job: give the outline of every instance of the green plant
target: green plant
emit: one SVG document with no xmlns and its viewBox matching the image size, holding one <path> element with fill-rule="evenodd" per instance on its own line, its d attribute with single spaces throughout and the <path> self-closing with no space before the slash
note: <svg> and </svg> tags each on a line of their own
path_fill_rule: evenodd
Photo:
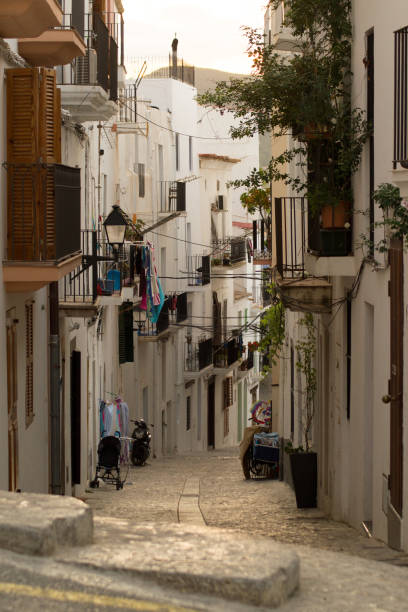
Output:
<svg viewBox="0 0 408 612">
<path fill-rule="evenodd" d="M 141 219 L 137 219 L 129 224 L 126 229 L 125 238 L 126 240 L 135 242 L 139 242 L 143 241 L 143 235 L 142 230 L 145 224 Z"/>
<path fill-rule="evenodd" d="M 312 211 L 318 212 L 324 204 L 334 205 L 342 200 L 352 202 L 351 176 L 359 167 L 363 147 L 370 130 L 363 111 L 352 106 L 351 93 L 351 43 L 352 35 L 351 14 L 352 0 L 285 0 L 285 24 L 292 32 L 295 39 L 295 52 L 289 55 L 276 53 L 272 47 L 265 44 L 263 34 L 246 28 L 249 45 L 249 54 L 253 61 L 253 72 L 250 78 L 219 83 L 214 91 L 198 96 L 199 103 L 233 111 L 240 124 L 230 130 L 233 138 L 241 138 L 258 133 L 272 132 L 275 136 L 291 134 L 300 142 L 272 159 L 262 178 L 264 183 L 274 180 L 280 180 L 307 197 Z M 294 159 L 300 170 L 293 177 L 287 172 L 286 164 Z M 256 187 L 254 180 L 262 175 L 255 169 L 246 184 L 251 187 Z M 271 0 L 270 4 L 275 8 L 280 4 L 280 0 Z M 237 181 L 234 186 L 244 186 L 246 181 Z"/>
<path fill-rule="evenodd" d="M 285 310 L 281 300 L 276 300 L 266 311 L 263 315 L 261 321 L 261 330 L 262 338 L 259 344 L 259 351 L 268 356 L 268 365 L 263 368 L 265 375 L 269 372 L 272 366 L 277 364 L 285 338 Z M 272 286 L 270 291 L 273 291 Z"/>
<path fill-rule="evenodd" d="M 317 390 L 317 371 L 315 367 L 316 345 L 316 329 L 312 313 L 306 313 L 304 317 L 298 321 L 301 331 L 301 336 L 295 346 L 297 357 L 296 368 L 303 375 L 305 383 L 305 388 L 302 392 L 303 396 L 303 402 L 300 410 L 303 433 L 305 444 L 305 452 L 309 452 L 311 447 L 311 430 L 315 413 L 315 397 Z"/>
</svg>

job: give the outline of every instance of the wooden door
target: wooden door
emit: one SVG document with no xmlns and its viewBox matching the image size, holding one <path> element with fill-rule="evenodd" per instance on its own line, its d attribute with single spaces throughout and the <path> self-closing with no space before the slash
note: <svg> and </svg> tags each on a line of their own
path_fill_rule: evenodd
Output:
<svg viewBox="0 0 408 612">
<path fill-rule="evenodd" d="M 71 360 L 71 444 L 71 467 L 72 485 L 81 484 L 81 352 L 77 351 L 72 351 Z"/>
<path fill-rule="evenodd" d="M 207 446 L 214 448 L 215 446 L 215 383 L 213 379 L 212 381 L 208 383 L 208 425 L 207 442 Z"/>
<path fill-rule="evenodd" d="M 390 499 L 392 506 L 401 517 L 402 513 L 403 485 L 403 337 L 404 315 L 403 282 L 403 250 L 401 241 L 393 240 L 389 252 L 390 274 L 389 290 L 390 302 L 390 354 L 391 358 L 390 369 L 389 392 L 391 398 L 390 431 L 390 475 L 389 479 Z"/>
<path fill-rule="evenodd" d="M 17 402 L 17 350 L 16 327 L 15 322 L 11 321 L 7 323 L 7 386 L 8 408 L 8 459 L 9 465 L 8 469 L 9 479 L 9 490 L 14 491 L 18 489 L 18 425 Z"/>
</svg>

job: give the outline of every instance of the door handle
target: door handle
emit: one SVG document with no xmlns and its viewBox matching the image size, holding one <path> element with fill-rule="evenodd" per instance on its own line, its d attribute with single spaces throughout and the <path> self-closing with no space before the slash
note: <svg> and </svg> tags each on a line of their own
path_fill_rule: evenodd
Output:
<svg viewBox="0 0 408 612">
<path fill-rule="evenodd" d="M 396 395 L 397 396 L 392 396 L 388 394 L 383 396 L 382 399 L 382 401 L 384 404 L 388 404 L 399 399 L 401 397 L 402 393 L 401 392 Z"/>
</svg>

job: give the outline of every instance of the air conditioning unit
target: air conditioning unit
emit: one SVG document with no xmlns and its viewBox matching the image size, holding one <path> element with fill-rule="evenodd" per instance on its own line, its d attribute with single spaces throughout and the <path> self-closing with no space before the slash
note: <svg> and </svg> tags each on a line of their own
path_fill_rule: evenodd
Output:
<svg viewBox="0 0 408 612">
<path fill-rule="evenodd" d="M 88 50 L 89 58 L 89 84 L 97 84 L 97 53 L 95 49 L 90 49 Z"/>
<path fill-rule="evenodd" d="M 93 85 L 97 83 L 97 55 L 96 50 L 88 48 L 85 56 L 76 58 L 75 63 L 75 84 L 80 85 Z"/>
</svg>

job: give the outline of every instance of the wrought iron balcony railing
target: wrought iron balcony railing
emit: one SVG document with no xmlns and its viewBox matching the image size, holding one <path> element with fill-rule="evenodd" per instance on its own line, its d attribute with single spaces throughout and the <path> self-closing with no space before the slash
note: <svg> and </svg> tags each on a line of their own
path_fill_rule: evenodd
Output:
<svg viewBox="0 0 408 612">
<path fill-rule="evenodd" d="M 215 367 L 220 368 L 228 368 L 241 358 L 243 354 L 243 345 L 242 334 L 240 334 L 235 338 L 233 338 L 224 343 L 220 346 L 214 348 L 214 363 Z"/>
<path fill-rule="evenodd" d="M 210 259 L 209 255 L 193 255 L 187 257 L 187 280 L 188 286 L 204 286 L 210 284 L 211 280 Z"/>
<path fill-rule="evenodd" d="M 185 371 L 190 372 L 198 372 L 209 366 L 213 363 L 213 342 L 212 338 L 203 338 L 197 342 L 193 342 L 192 337 L 187 337 L 185 345 Z"/>
<path fill-rule="evenodd" d="M 177 295 L 169 296 L 169 308 L 170 324 L 176 324 L 181 323 L 188 318 L 187 301 L 188 293 L 182 293 Z"/>
<path fill-rule="evenodd" d="M 7 164 L 3 164 L 7 171 L 7 261 L 61 261 L 81 251 L 80 230 L 81 183 L 80 178 L 80 169 L 58 164 Z"/>
<path fill-rule="evenodd" d="M 75 27 L 84 39 L 86 46 L 86 56 L 75 58 L 70 65 L 57 67 L 57 79 L 59 85 L 76 85 L 88 86 L 100 85 L 105 91 L 110 93 L 110 99 L 116 102 L 118 95 L 118 40 L 116 36 L 117 26 L 106 22 L 100 14 L 83 14 L 64 14 L 64 27 Z M 111 33 L 115 34 L 114 38 Z"/>
<path fill-rule="evenodd" d="M 245 262 L 247 258 L 246 237 L 228 237 L 228 238 L 213 241 L 213 265 L 223 265 L 227 266 Z"/>
<path fill-rule="evenodd" d="M 170 298 L 166 298 L 157 321 L 156 323 L 153 323 L 147 318 L 146 311 L 136 310 L 138 316 L 135 322 L 136 327 L 135 328 L 139 337 L 156 337 L 168 330 L 170 323 L 169 311 L 170 303 Z"/>
<path fill-rule="evenodd" d="M 109 244 L 101 238 L 100 232 L 92 230 L 81 230 L 81 243 L 83 255 L 83 264 L 72 272 L 63 278 L 63 288 L 61 292 L 62 300 L 67 303 L 94 303 L 99 296 L 105 297 L 120 294 L 124 287 L 134 287 L 139 280 L 139 276 L 136 272 L 136 245 L 127 243 L 122 246 L 116 255 Z M 106 257 L 109 261 L 103 261 Z"/>
</svg>

